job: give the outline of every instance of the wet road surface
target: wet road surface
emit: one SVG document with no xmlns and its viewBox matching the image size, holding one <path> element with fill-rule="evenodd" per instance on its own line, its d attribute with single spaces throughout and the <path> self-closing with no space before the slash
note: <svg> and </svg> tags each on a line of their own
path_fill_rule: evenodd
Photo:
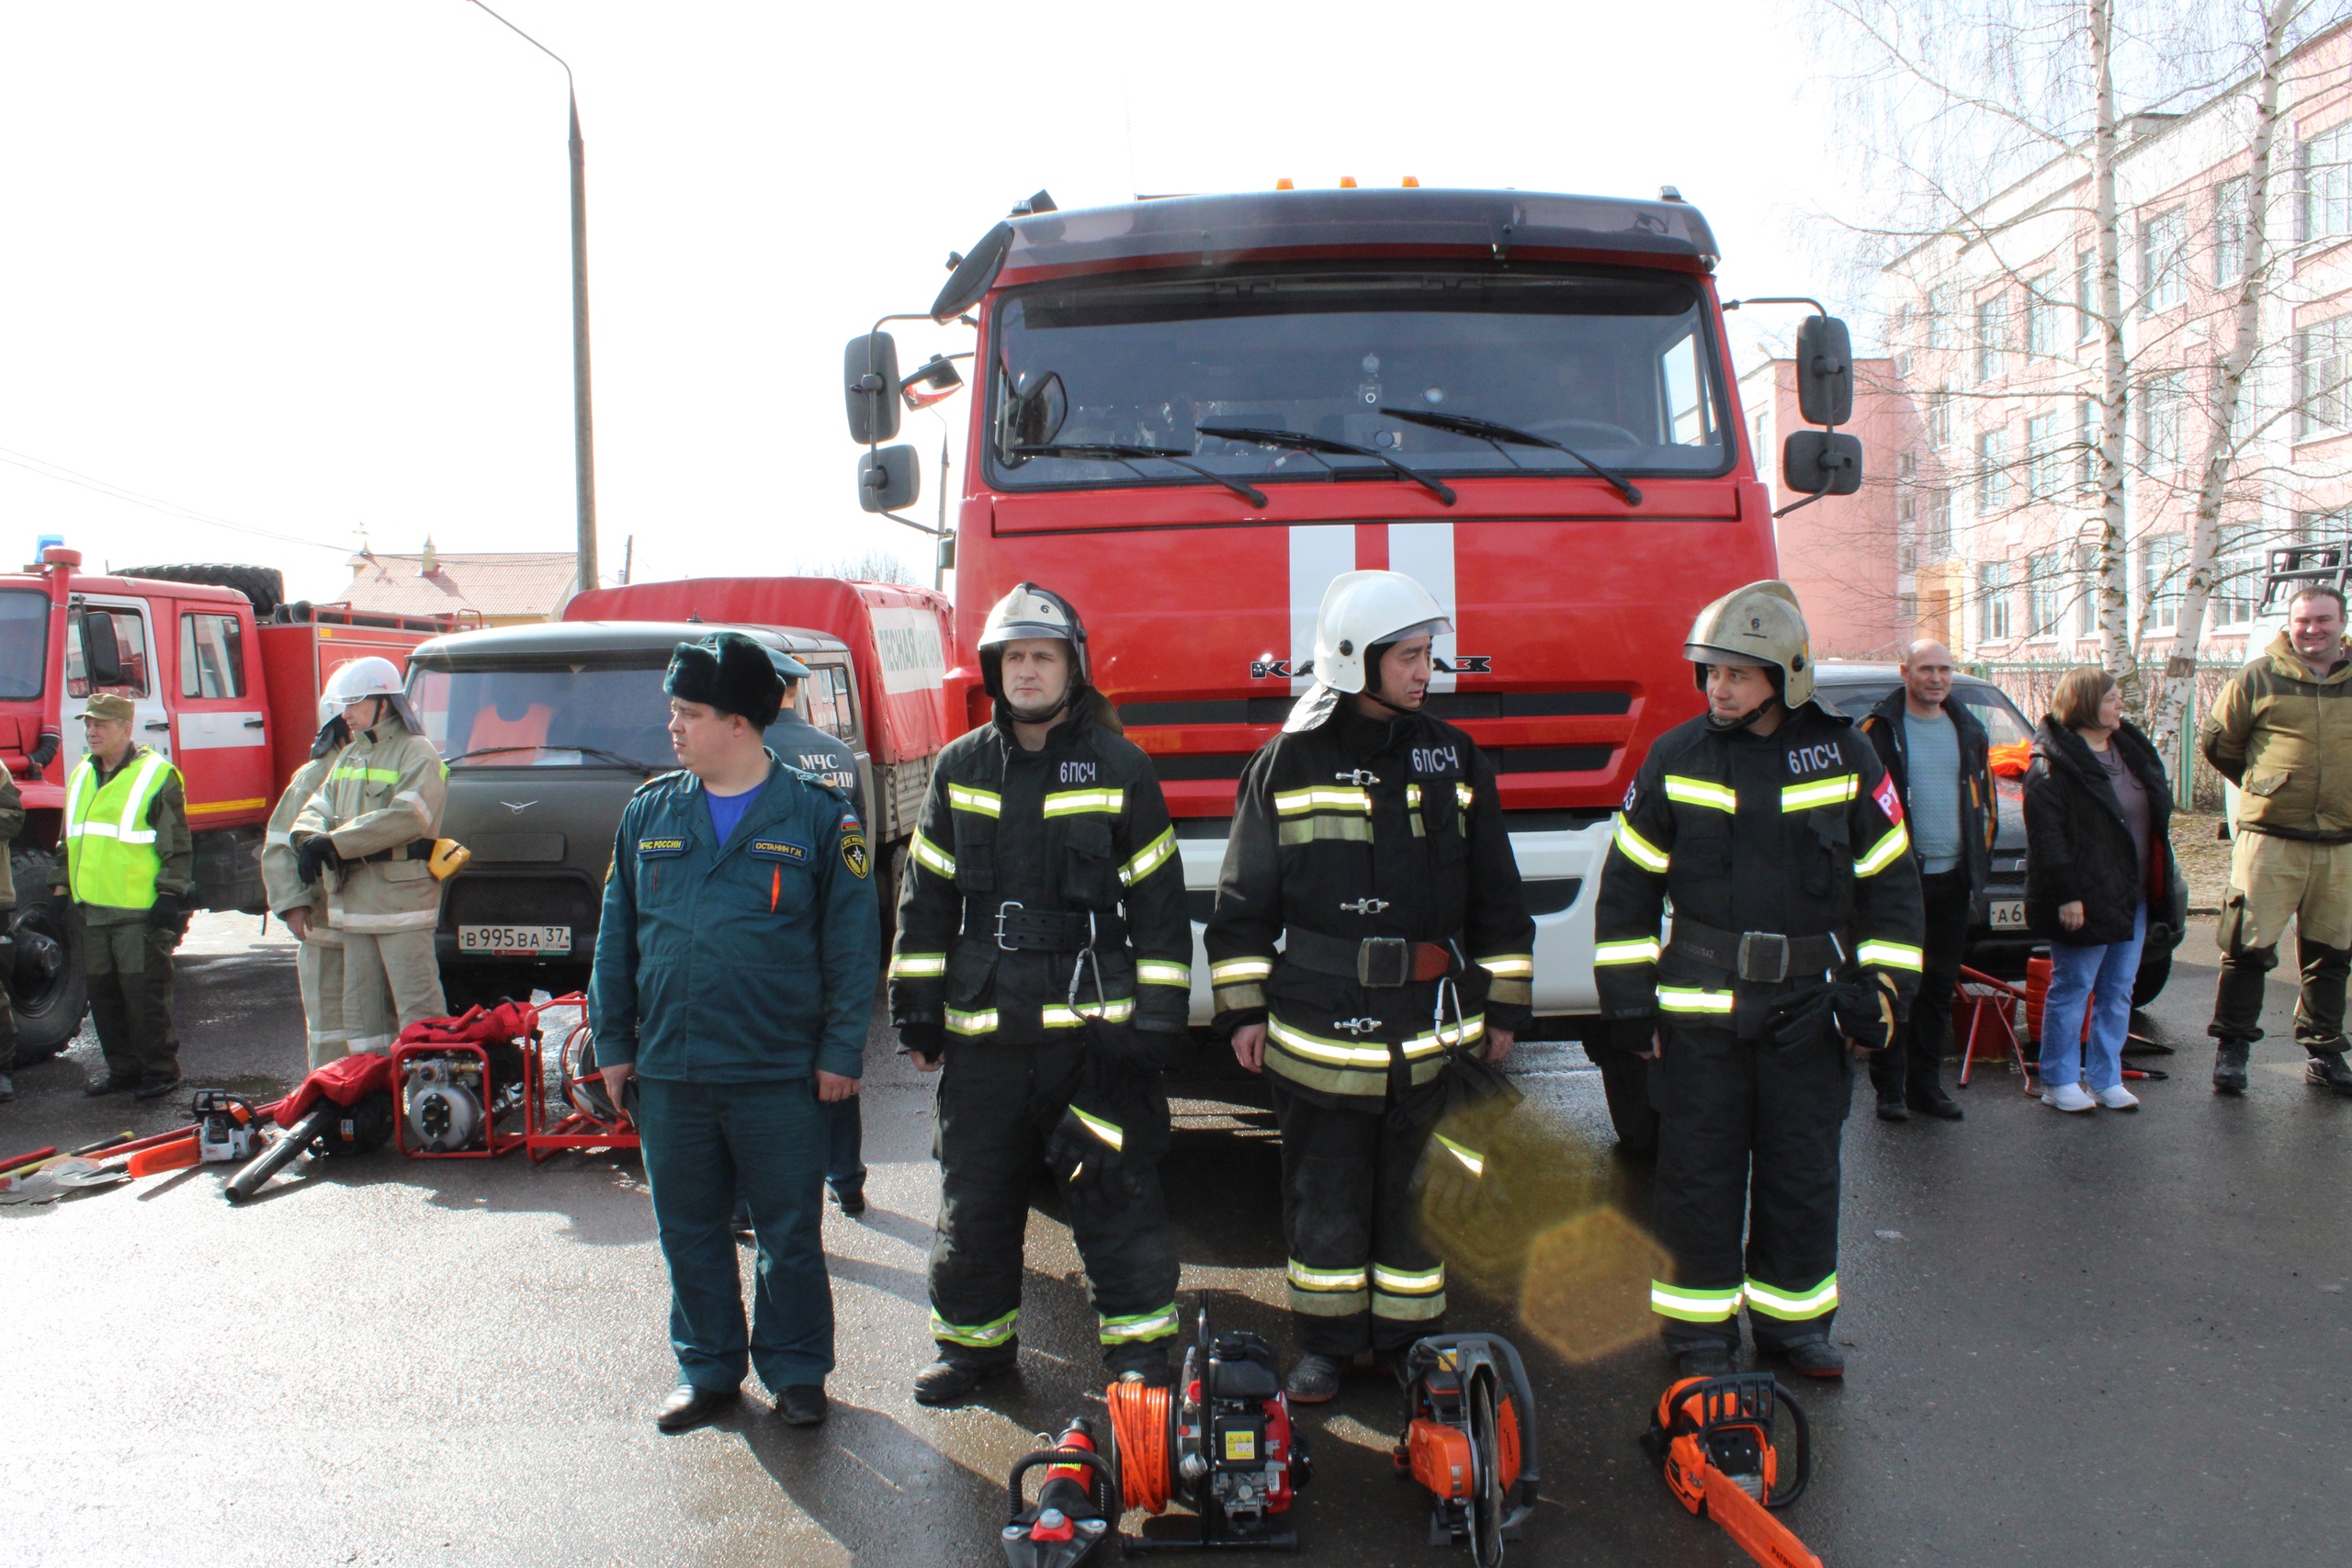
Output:
<svg viewBox="0 0 2352 1568">
<path fill-rule="evenodd" d="M 826 1217 L 841 1330 L 831 1421 L 813 1432 L 783 1427 L 756 1396 L 718 1427 L 663 1438 L 649 1414 L 670 1382 L 665 1286 L 639 1171 L 625 1157 L 410 1161 L 391 1154 L 298 1167 L 255 1202 L 232 1211 L 213 1167 L 0 1213 L 0 1276 L 9 1310 L 0 1388 L 0 1564 L 265 1563 L 995 1565 L 1005 1468 L 1046 1429 L 1102 1397 L 1091 1322 L 1066 1230 L 1032 1213 L 1021 1379 L 961 1412 L 915 1406 L 908 1380 L 928 1354 L 924 1272 L 937 1180 L 928 1158 L 930 1087 L 876 1039 L 865 1080 L 869 1213 Z M 2138 1114 L 2062 1117 L 2020 1096 L 2015 1076 L 1980 1066 L 1962 1124 L 1876 1122 L 1863 1085 L 1848 1134 L 1839 1338 L 1850 1348 L 1847 1384 L 1798 1390 L 1813 1416 L 1819 1473 L 1786 1519 L 1829 1564 L 2339 1562 L 2352 1404 L 2351 1104 L 2305 1088 L 2285 1026 L 2292 993 L 2276 984 L 2248 1096 L 2220 1100 L 2206 1089 L 2210 930 L 2196 930 L 2143 1030 L 2182 1046 Z M 1519 1326 L 1516 1305 L 1455 1288 L 1451 1323 L 1514 1337 L 1536 1382 L 1545 1503 L 1511 1562 L 1548 1564 L 1741 1564 L 1725 1537 L 1679 1510 L 1635 1446 L 1668 1371 L 1654 1342 L 1574 1362 Z M 1284 1346 L 1274 1148 L 1264 1115 L 1245 1105 L 1187 1101 L 1166 1172 L 1192 1300 Z M 197 1083 L 268 1095 L 300 1077 L 302 1049 L 290 947 L 246 917 L 202 916 L 184 955 L 178 996 L 185 1069 Z M 1467 1559 L 1423 1544 L 1423 1506 L 1387 1472 L 1399 1413 L 1394 1387 L 1366 1374 L 1306 1419 L 1318 1469 L 1297 1515 L 1306 1553 L 1327 1562 L 1419 1564 Z M 1645 1218 L 1646 1171 L 1611 1153 L 1599 1082 L 1575 1046 L 1527 1045 L 1516 1060 L 1533 1112 L 1556 1133 L 1554 1191 Z M 18 1074 L 19 1100 L 0 1110 L 0 1153 L 170 1126 L 182 1110 L 79 1096 L 98 1058 L 87 1034 L 64 1058 Z"/>
</svg>

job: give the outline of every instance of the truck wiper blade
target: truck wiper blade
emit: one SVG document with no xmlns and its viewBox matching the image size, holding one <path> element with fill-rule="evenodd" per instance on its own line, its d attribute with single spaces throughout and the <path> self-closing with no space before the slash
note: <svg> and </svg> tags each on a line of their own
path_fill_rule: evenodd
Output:
<svg viewBox="0 0 2352 1568">
<path fill-rule="evenodd" d="M 541 742 L 494 746 L 473 749 L 444 760 L 445 766 L 462 761 L 489 755 L 543 750 L 572 751 L 584 755 L 592 755 L 628 768 L 649 776 L 665 770 L 606 749 L 592 746 Z"/>
<path fill-rule="evenodd" d="M 1573 458 L 1616 489 L 1630 504 L 1639 505 L 1643 493 L 1627 479 L 1561 443 L 1504 424 L 1475 417 L 1385 406 L 1378 412 L 1414 423 L 1487 441 L 1499 451 L 1501 442 L 1554 449 Z"/>
<path fill-rule="evenodd" d="M 1430 491 L 1450 507 L 1457 501 L 1454 491 L 1442 481 L 1416 470 L 1379 449 L 1286 430 L 1204 425 L 1196 427 L 1196 434 L 1317 455 L 1328 453 L 1368 457 L 1382 463 L 1398 475 Z"/>
<path fill-rule="evenodd" d="M 1263 509 L 1269 502 L 1264 491 L 1234 478 L 1218 473 L 1191 460 L 1195 456 L 1192 452 L 1116 443 L 1021 445 L 1012 447 L 1012 454 L 1024 457 L 1047 457 L 1079 459 L 1104 459 L 1126 462 L 1131 468 L 1135 460 L 1147 458 L 1166 461 L 1201 476 L 1248 500 L 1253 505 Z"/>
</svg>

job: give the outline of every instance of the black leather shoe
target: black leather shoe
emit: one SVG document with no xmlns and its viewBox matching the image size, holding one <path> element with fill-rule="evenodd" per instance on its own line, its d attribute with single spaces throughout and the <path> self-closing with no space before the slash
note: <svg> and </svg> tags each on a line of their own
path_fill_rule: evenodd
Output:
<svg viewBox="0 0 2352 1568">
<path fill-rule="evenodd" d="M 1902 1095 L 1898 1094 L 1881 1094 L 1876 1100 L 1876 1115 L 1883 1121 L 1900 1122 L 1909 1121 L 1909 1112 Z"/>
<path fill-rule="evenodd" d="M 1696 1377 L 1710 1378 L 1728 1375 L 1732 1369 L 1731 1348 L 1726 1344 L 1716 1343 L 1686 1348 L 1677 1351 L 1676 1375 L 1678 1379 Z"/>
<path fill-rule="evenodd" d="M 2352 1095 L 2352 1065 L 2347 1065 L 2346 1052 L 2336 1052 L 2312 1055 L 2306 1066 L 2305 1081 L 2309 1085 L 2329 1089 L 2339 1094 Z"/>
<path fill-rule="evenodd" d="M 968 1400 L 980 1385 L 1006 1369 L 1001 1366 L 974 1364 L 941 1359 L 923 1369 L 915 1378 L 914 1393 L 917 1404 L 934 1407 L 957 1405 Z"/>
<path fill-rule="evenodd" d="M 776 1393 L 775 1406 L 775 1416 L 784 1423 L 797 1427 L 820 1426 L 828 1416 L 829 1404 L 824 1388 L 820 1384 L 787 1385 Z"/>
<path fill-rule="evenodd" d="M 145 1100 L 159 1099 L 170 1093 L 183 1083 L 182 1077 L 175 1073 L 171 1075 L 155 1075 L 141 1078 L 133 1093 L 136 1100 Z"/>
<path fill-rule="evenodd" d="M 1841 1379 L 1845 1371 L 1845 1359 L 1840 1350 L 1825 1338 L 1798 1341 L 1779 1348 L 1777 1352 L 1792 1371 L 1805 1377 L 1819 1379 Z"/>
<path fill-rule="evenodd" d="M 841 1211 L 846 1215 L 856 1215 L 865 1212 L 866 1204 L 862 1184 L 852 1187 L 837 1187 L 832 1189 L 832 1194 Z"/>
<path fill-rule="evenodd" d="M 1908 1094 L 1905 1100 L 1908 1109 L 1939 1120 L 1959 1121 L 1964 1119 L 1964 1110 L 1952 1097 L 1939 1087 L 1931 1091 L 1916 1091 Z"/>
<path fill-rule="evenodd" d="M 706 1424 L 722 1412 L 735 1405 L 740 1400 L 740 1388 L 701 1389 L 688 1383 L 682 1383 L 672 1392 L 658 1410 L 655 1424 L 662 1433 L 675 1434 Z"/>
<path fill-rule="evenodd" d="M 2211 1080 L 2213 1089 L 2220 1094 L 2243 1095 L 2247 1086 L 2247 1072 L 2250 1046 L 2246 1042 L 2222 1040 L 2218 1043 Z"/>
<path fill-rule="evenodd" d="M 140 1088 L 140 1079 L 134 1075 L 109 1073 L 106 1077 L 89 1083 L 85 1089 L 85 1096 L 95 1098 L 131 1092 Z"/>
<path fill-rule="evenodd" d="M 1341 1377 L 1341 1364 L 1333 1358 L 1310 1352 L 1302 1355 L 1286 1378 L 1283 1388 L 1290 1401 L 1296 1404 L 1322 1404 L 1334 1399 L 1339 1393 Z"/>
</svg>

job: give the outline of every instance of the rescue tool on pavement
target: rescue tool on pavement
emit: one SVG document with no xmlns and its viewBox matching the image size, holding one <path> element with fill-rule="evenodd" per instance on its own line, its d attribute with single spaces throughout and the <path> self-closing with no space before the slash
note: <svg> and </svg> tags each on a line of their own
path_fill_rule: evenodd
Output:
<svg viewBox="0 0 2352 1568">
<path fill-rule="evenodd" d="M 1755 1561 L 1768 1568 L 1822 1568 L 1821 1561 L 1771 1514 L 1796 1502 L 1811 1478 L 1809 1426 L 1799 1404 L 1769 1372 L 1679 1379 L 1663 1394 L 1642 1442 L 1646 1454 L 1659 1464 L 1672 1495 L 1690 1512 L 1716 1522 Z M 1775 1443 L 1776 1416 L 1785 1409 L 1794 1432 L 1793 1449 L 1785 1465 Z"/>
<path fill-rule="evenodd" d="M 1425 1337 L 1410 1347 L 1398 1368 L 1405 1393 L 1407 1426 L 1392 1457 L 1396 1474 L 1419 1485 L 1431 1500 L 1428 1544 L 1465 1543 L 1477 1568 L 1494 1568 L 1503 1561 L 1505 1542 L 1518 1540 L 1539 1499 L 1538 1445 L 1532 1390 L 1520 1357 L 1509 1341 L 1488 1334 L 1465 1333 Z"/>
</svg>

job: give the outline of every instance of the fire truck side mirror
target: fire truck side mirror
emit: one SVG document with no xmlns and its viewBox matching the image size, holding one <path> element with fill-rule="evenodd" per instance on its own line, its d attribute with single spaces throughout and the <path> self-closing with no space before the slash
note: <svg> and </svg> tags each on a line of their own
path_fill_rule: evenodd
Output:
<svg viewBox="0 0 2352 1568">
<path fill-rule="evenodd" d="M 1851 422 L 1854 381 L 1849 332 L 1845 321 L 1836 317 L 1818 315 L 1805 319 L 1799 327 L 1794 359 L 1800 408 L 1804 421 L 1815 425 L 1838 426 Z"/>
<path fill-rule="evenodd" d="M 876 332 L 851 339 L 844 352 L 843 373 L 849 429 L 854 441 L 869 446 L 895 438 L 900 429 L 899 376 L 895 341 L 888 333 Z"/>
<path fill-rule="evenodd" d="M 902 510 L 915 502 L 920 493 L 920 463 L 915 446 L 902 444 L 882 447 L 860 456 L 858 466 L 858 491 L 861 508 L 867 513 L 889 513 Z"/>
<path fill-rule="evenodd" d="M 78 619 L 78 633 L 85 677 L 91 691 L 123 683 L 124 674 L 119 644 L 114 632 L 112 617 L 105 614 L 84 613 Z"/>
<path fill-rule="evenodd" d="M 1784 443 L 1783 484 L 1792 491 L 1814 495 L 1845 496 L 1859 491 L 1862 476 L 1862 446 L 1859 438 L 1849 434 L 1815 430 L 1804 430 L 1790 434 Z"/>
<path fill-rule="evenodd" d="M 1024 373 L 1016 380 L 1008 401 L 1004 423 L 1005 437 L 1000 456 L 1009 467 L 1027 461 L 1020 448 L 1052 445 L 1068 418 L 1069 409 L 1067 391 L 1057 373 Z"/>
</svg>

